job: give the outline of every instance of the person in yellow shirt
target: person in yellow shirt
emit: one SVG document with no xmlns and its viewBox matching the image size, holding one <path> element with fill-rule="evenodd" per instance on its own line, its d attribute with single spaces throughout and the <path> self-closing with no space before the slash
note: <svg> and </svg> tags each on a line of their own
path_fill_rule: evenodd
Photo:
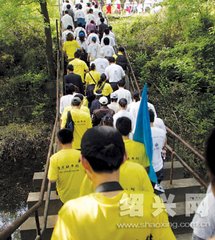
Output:
<svg viewBox="0 0 215 240">
<path fill-rule="evenodd" d="M 72 144 L 73 148 L 76 149 L 80 149 L 80 145 L 83 134 L 87 131 L 86 130 L 92 127 L 92 123 L 91 121 L 90 114 L 85 112 L 82 110 L 81 109 L 81 103 L 82 101 L 78 95 L 77 97 L 77 93 L 72 100 L 72 106 L 70 110 L 69 110 L 71 114 L 73 122 L 74 122 L 74 138 Z M 65 128 L 67 121 L 67 119 L 68 111 L 64 111 L 61 118 L 61 128 Z"/>
<path fill-rule="evenodd" d="M 161 199 L 152 192 L 140 191 L 132 191 L 124 190 L 119 182 L 119 168 L 126 158 L 124 143 L 121 135 L 117 130 L 112 127 L 104 126 L 99 126 L 87 130 L 82 139 L 81 148 L 81 161 L 89 178 L 92 180 L 93 186 L 96 189 L 94 193 L 69 201 L 63 206 L 59 212 L 57 221 L 52 236 L 51 240 L 64 240 L 68 239 L 83 240 L 109 240 L 107 239 L 122 240 L 131 239 L 176 240 L 176 239 L 170 227 L 165 207 Z M 163 211 L 157 213 L 152 204 L 159 201 L 159 206 Z"/>
<path fill-rule="evenodd" d="M 83 83 L 84 83 L 84 76 L 85 74 L 89 69 L 87 65 L 84 61 L 80 59 L 81 55 L 81 51 L 79 50 L 77 50 L 74 55 L 75 59 L 74 59 L 68 63 L 72 65 L 73 65 L 74 69 L 73 73 L 80 75 Z"/>
<path fill-rule="evenodd" d="M 110 95 L 113 91 L 113 90 L 110 84 L 108 83 L 106 75 L 103 73 L 102 75 L 101 73 L 100 79 L 96 85 L 94 89 L 94 93 L 101 94 L 104 96 L 109 98 L 110 100 Z"/>
<path fill-rule="evenodd" d="M 68 129 L 62 129 L 57 133 L 58 140 L 61 147 L 61 150 L 51 156 L 49 168 L 48 173 L 48 179 L 52 182 L 56 182 L 57 191 L 61 201 L 64 203 L 70 200 L 79 196 L 79 192 L 80 186 L 85 175 L 84 169 L 80 162 L 80 151 L 72 149 L 72 145 L 73 135 L 72 131 Z"/>
<path fill-rule="evenodd" d="M 148 170 L 149 164 L 149 160 L 147 157 L 145 147 L 143 143 L 137 142 L 133 140 L 129 139 L 129 133 L 130 133 L 132 128 L 132 124 L 130 119 L 126 117 L 121 117 L 117 119 L 116 123 L 116 127 L 117 129 L 121 134 L 123 138 L 128 159 L 130 161 L 138 163 Z"/>
<path fill-rule="evenodd" d="M 67 58 L 69 61 L 73 59 L 74 59 L 74 53 L 78 50 L 76 49 L 80 49 L 80 45 L 78 43 L 74 38 L 73 34 L 69 33 L 68 33 L 66 38 L 66 42 L 64 42 L 63 46 L 63 50 L 67 56 Z"/>
<path fill-rule="evenodd" d="M 100 74 L 97 70 L 96 72 L 96 67 L 94 63 L 93 62 L 90 66 L 90 71 L 88 73 L 87 72 L 85 77 L 86 89 L 86 95 L 89 103 L 89 107 L 91 106 L 91 102 L 95 99 L 94 91 L 93 93 L 96 84 L 97 84 L 100 79 Z"/>
</svg>

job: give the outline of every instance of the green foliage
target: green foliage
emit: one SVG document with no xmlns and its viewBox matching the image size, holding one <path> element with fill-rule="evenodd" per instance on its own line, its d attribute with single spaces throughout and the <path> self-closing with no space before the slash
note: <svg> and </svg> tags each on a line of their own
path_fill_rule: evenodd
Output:
<svg viewBox="0 0 215 240">
<path fill-rule="evenodd" d="M 150 99 L 155 105 L 160 116 L 165 120 L 166 124 L 183 137 L 195 145 L 201 150 L 203 150 L 204 142 L 208 132 L 214 127 L 215 123 L 215 54 L 215 10 L 212 1 L 205 1 L 187 0 L 183 1 L 171 0 L 166 1 L 163 9 L 159 14 L 140 16 L 115 20 L 111 23 L 118 39 L 118 44 L 124 45 L 130 54 L 134 69 L 136 75 L 143 84 L 146 82 L 150 84 Z"/>
</svg>

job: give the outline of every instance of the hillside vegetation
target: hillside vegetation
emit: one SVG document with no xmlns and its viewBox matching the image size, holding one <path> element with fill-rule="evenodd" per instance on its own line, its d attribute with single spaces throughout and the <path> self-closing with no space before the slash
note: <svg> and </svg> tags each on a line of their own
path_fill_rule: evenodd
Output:
<svg viewBox="0 0 215 240">
<path fill-rule="evenodd" d="M 125 46 L 128 52 L 136 74 L 142 85 L 146 82 L 150 85 L 150 101 L 154 103 L 156 107 L 160 117 L 164 119 L 167 125 L 189 142 L 196 146 L 199 151 L 203 151 L 205 139 L 208 133 L 215 125 L 215 24 L 215 8 L 212 1 L 206 1 L 186 0 L 182 1 L 170 0 L 164 3 L 162 11 L 157 14 L 149 15 L 110 19 L 114 31 L 117 37 L 118 44 Z"/>
</svg>

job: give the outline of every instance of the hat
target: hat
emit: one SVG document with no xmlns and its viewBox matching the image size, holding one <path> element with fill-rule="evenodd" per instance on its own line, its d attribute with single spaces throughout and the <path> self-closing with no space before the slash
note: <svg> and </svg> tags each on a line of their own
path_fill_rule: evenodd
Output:
<svg viewBox="0 0 215 240">
<path fill-rule="evenodd" d="M 95 127 L 87 130 L 83 136 L 82 138 L 81 145 L 81 152 L 84 157 L 89 161 L 90 159 L 90 165 L 95 169 L 104 164 L 99 163 L 100 161 L 108 163 L 103 167 L 108 169 L 103 169 L 104 171 L 109 169 L 107 168 L 112 167 L 118 168 L 121 163 L 122 163 L 124 154 L 125 154 L 125 149 L 122 137 L 118 130 L 112 127 L 106 126 L 97 126 Z"/>
<path fill-rule="evenodd" d="M 103 105 L 107 105 L 108 104 L 108 100 L 107 97 L 103 96 L 99 99 L 100 104 Z"/>
<path fill-rule="evenodd" d="M 79 33 L 79 37 L 85 37 L 85 35 L 84 31 L 80 31 Z"/>
<path fill-rule="evenodd" d="M 81 99 L 79 97 L 75 96 L 76 97 L 73 97 L 72 101 L 72 105 L 76 105 L 81 103 Z"/>
<path fill-rule="evenodd" d="M 96 40 L 97 40 L 95 36 L 93 38 L 92 36 L 92 41 L 96 42 Z"/>
<path fill-rule="evenodd" d="M 118 95 L 114 92 L 112 94 L 111 92 L 110 98 L 113 99 L 118 99 Z"/>
</svg>

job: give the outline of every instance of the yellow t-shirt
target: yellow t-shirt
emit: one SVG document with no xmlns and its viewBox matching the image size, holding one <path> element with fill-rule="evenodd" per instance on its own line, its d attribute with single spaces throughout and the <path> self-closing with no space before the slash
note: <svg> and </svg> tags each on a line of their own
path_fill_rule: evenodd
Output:
<svg viewBox="0 0 215 240">
<path fill-rule="evenodd" d="M 90 114 L 89 114 L 84 111 L 80 109 L 70 107 L 72 108 L 70 110 L 72 118 L 74 122 L 74 129 L 72 147 L 75 149 L 80 149 L 80 146 L 82 137 L 86 131 L 88 129 L 92 127 L 92 124 Z M 67 118 L 67 113 L 66 109 L 65 109 L 61 117 L 61 128 L 64 128 L 66 124 Z"/>
<path fill-rule="evenodd" d="M 68 58 L 68 59 L 72 59 L 74 58 L 74 54 L 77 50 L 78 48 L 79 50 L 80 46 L 76 40 L 71 40 L 73 41 L 68 41 L 64 42 L 63 46 L 63 50 L 66 54 Z"/>
<path fill-rule="evenodd" d="M 176 240 L 176 239 L 169 225 L 168 217 L 161 199 L 153 193 L 147 192 L 134 192 L 125 190 L 118 192 L 116 196 L 110 197 L 106 196 L 101 193 L 93 193 L 89 195 L 69 201 L 63 206 L 59 212 L 57 221 L 51 240 L 86 240 L 107 240 L 111 239 L 116 240 L 148 240 L 151 234 L 153 240 Z M 155 198 L 159 203 L 159 207 L 161 207 L 161 213 L 156 214 L 156 208 L 153 208 L 153 203 L 155 203 Z"/>
<path fill-rule="evenodd" d="M 85 71 L 88 71 L 89 70 L 87 64 L 83 61 L 77 58 L 75 58 L 75 59 L 69 62 L 69 64 L 72 64 L 74 68 L 74 71 L 72 71 L 76 74 L 77 74 L 81 76 L 82 82 L 84 82 L 84 77 Z"/>
<path fill-rule="evenodd" d="M 129 161 L 131 161 L 136 162 L 140 164 L 144 167 L 148 167 L 150 165 L 148 157 L 147 157 L 144 144 L 143 144 L 139 142 L 134 141 L 130 139 L 124 139 L 124 142 L 127 155 Z"/>
<path fill-rule="evenodd" d="M 144 167 L 143 168 L 140 164 L 129 161 L 125 161 L 120 167 L 120 176 L 119 181 L 124 190 L 141 191 L 145 191 L 154 192 L 152 185 L 150 181 L 147 173 Z M 80 196 L 83 196 L 94 192 L 93 186 L 92 183 L 86 175 L 84 178 L 80 188 Z"/>
<path fill-rule="evenodd" d="M 63 149 L 53 155 L 50 159 L 50 164 L 48 174 L 48 179 L 51 181 L 56 181 L 56 185 L 59 196 L 62 202 L 64 203 L 69 200 L 76 198 L 79 196 L 80 186 L 82 182 L 85 175 L 85 172 L 80 161 L 80 151 L 73 149 Z"/>
<path fill-rule="evenodd" d="M 102 95 L 105 96 L 109 96 L 113 91 L 113 90 L 110 84 L 109 83 L 105 83 L 103 89 L 102 90 Z M 99 88 L 96 84 L 94 91 L 95 94 L 97 90 L 102 88 L 101 85 Z"/>
<path fill-rule="evenodd" d="M 97 84 L 100 79 L 100 73 L 94 70 L 92 71 L 91 69 L 90 74 L 88 72 L 85 77 L 85 81 L 87 85 L 93 84 Z M 91 73 L 91 77 L 90 75 Z M 92 78 L 93 76 L 93 80 Z"/>
</svg>

